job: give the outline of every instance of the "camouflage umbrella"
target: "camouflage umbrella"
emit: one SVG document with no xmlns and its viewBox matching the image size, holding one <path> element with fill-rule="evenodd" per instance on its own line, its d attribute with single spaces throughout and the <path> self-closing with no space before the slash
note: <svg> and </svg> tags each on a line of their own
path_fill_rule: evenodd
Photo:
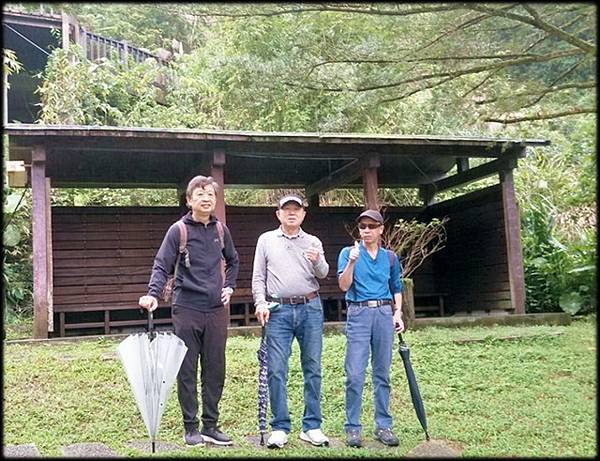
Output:
<svg viewBox="0 0 600 461">
<path fill-rule="evenodd" d="M 410 350 L 407 344 L 403 340 L 402 336 L 399 332 L 398 336 L 400 341 L 399 346 L 399 353 L 403 361 L 404 367 L 405 369 L 411 397 L 416 414 L 423 429 L 424 429 L 427 442 L 430 439 L 427 428 L 426 414 L 414 372 L 410 360 Z"/>
<path fill-rule="evenodd" d="M 266 424 L 268 400 L 267 369 L 267 346 L 265 336 L 265 327 L 263 324 L 261 331 L 261 341 L 260 346 L 257 352 L 257 356 L 259 363 L 258 388 L 258 415 L 259 429 L 261 436 L 260 445 L 264 445 L 264 436 L 266 432 Z"/>
</svg>

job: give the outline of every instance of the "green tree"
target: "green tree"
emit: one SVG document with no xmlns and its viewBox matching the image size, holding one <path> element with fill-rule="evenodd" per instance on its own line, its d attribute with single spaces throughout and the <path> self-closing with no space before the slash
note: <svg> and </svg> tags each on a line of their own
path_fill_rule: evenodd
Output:
<svg viewBox="0 0 600 461">
<path fill-rule="evenodd" d="M 290 37 L 290 45 L 304 52 L 304 71 L 279 76 L 288 84 L 323 93 L 368 93 L 372 104 L 385 105 L 404 100 L 412 101 L 417 94 L 429 94 L 441 88 L 452 97 L 454 108 L 461 105 L 482 121 L 512 123 L 530 120 L 545 120 L 577 114 L 595 113 L 596 61 L 596 25 L 597 7 L 592 3 L 526 4 L 491 4 L 475 3 L 439 3 L 394 4 L 384 3 L 350 4 L 323 3 L 250 5 L 246 6 L 212 4 L 179 6 L 176 10 L 182 15 L 237 20 L 247 25 L 258 18 L 264 23 L 292 17 L 296 23 L 317 22 L 324 16 L 332 23 L 339 21 L 344 34 L 335 29 L 322 35 L 300 34 Z M 348 32 L 353 27 L 355 34 Z"/>
</svg>

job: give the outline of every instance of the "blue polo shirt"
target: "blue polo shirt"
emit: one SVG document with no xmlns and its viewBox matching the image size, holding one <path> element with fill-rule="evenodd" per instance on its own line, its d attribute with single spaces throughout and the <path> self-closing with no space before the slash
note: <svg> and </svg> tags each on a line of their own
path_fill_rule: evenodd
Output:
<svg viewBox="0 0 600 461">
<path fill-rule="evenodd" d="M 396 254 L 393 254 L 393 266 L 390 265 L 390 258 L 386 249 L 380 247 L 375 259 L 371 257 L 361 241 L 359 247 L 360 255 L 355 264 L 353 274 L 353 281 L 345 296 L 346 301 L 358 302 L 370 300 L 385 299 L 393 299 L 390 287 L 394 294 L 402 292 L 402 283 L 400 279 L 401 272 L 401 268 L 399 260 Z M 337 273 L 338 278 L 344 270 L 349 260 L 349 253 L 352 247 L 345 247 L 340 252 L 338 258 Z"/>
</svg>

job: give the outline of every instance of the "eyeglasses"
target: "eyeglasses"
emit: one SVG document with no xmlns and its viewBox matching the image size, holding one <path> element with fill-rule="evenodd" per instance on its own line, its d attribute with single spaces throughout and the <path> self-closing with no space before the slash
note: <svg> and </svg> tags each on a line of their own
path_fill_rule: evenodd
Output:
<svg viewBox="0 0 600 461">
<path fill-rule="evenodd" d="M 358 225 L 359 229 L 363 230 L 367 228 L 371 229 L 375 229 L 382 225 L 378 223 L 377 224 L 373 224 L 361 223 Z"/>
</svg>

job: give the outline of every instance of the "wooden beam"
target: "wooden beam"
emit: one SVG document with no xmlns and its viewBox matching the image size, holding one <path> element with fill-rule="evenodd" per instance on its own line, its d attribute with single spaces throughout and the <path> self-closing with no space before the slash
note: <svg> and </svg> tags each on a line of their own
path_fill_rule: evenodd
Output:
<svg viewBox="0 0 600 461">
<path fill-rule="evenodd" d="M 47 217 L 48 219 L 46 192 L 46 151 L 44 146 L 38 145 L 33 148 L 32 157 L 31 177 L 32 187 L 32 236 L 33 258 L 33 283 L 34 311 L 33 334 L 34 338 L 48 338 L 48 332 L 48 237 L 47 232 L 48 226 Z"/>
<path fill-rule="evenodd" d="M 224 168 L 226 161 L 225 153 L 223 149 L 214 149 L 211 168 L 211 175 L 218 184 L 220 188 L 220 191 L 217 195 L 217 202 L 215 210 L 215 215 L 222 223 L 226 224 L 226 218 L 224 194 Z"/>
<path fill-rule="evenodd" d="M 379 157 L 375 155 L 372 155 L 363 161 L 363 171 L 362 175 L 363 179 L 363 190 L 365 205 L 367 209 L 379 210 L 378 199 L 378 179 L 377 172 L 380 164 Z"/>
<path fill-rule="evenodd" d="M 460 157 L 456 159 L 457 171 L 459 173 L 466 172 L 469 168 L 469 158 L 467 157 Z"/>
<path fill-rule="evenodd" d="M 510 169 L 501 172 L 500 176 L 501 182 L 503 210 L 505 226 L 509 279 L 512 305 L 514 309 L 515 314 L 525 314 L 525 291 L 523 261 L 522 252 L 520 230 L 520 219 L 518 205 L 516 201 L 514 188 L 513 173 Z"/>
<path fill-rule="evenodd" d="M 513 158 L 509 158 L 505 159 L 499 159 L 488 162 L 484 164 L 467 170 L 449 177 L 436 181 L 432 183 L 435 193 L 439 192 L 459 186 L 468 184 L 477 180 L 497 174 L 504 169 L 516 167 L 517 160 Z"/>
<path fill-rule="evenodd" d="M 434 202 L 435 191 L 434 187 L 430 184 L 426 184 L 419 187 L 419 196 L 423 202 L 424 206 L 427 207 L 433 204 Z"/>
<path fill-rule="evenodd" d="M 329 174 L 328 176 L 321 179 L 306 187 L 305 192 L 306 196 L 309 197 L 323 193 L 358 179 L 362 173 L 362 167 L 358 159 L 354 159 L 347 164 Z"/>
</svg>

